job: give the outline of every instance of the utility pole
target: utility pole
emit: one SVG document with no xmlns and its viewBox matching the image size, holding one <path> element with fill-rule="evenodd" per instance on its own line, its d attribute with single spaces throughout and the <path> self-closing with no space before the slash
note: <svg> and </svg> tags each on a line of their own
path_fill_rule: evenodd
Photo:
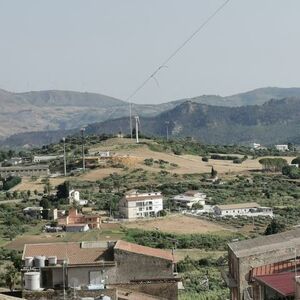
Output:
<svg viewBox="0 0 300 300">
<path fill-rule="evenodd" d="M 84 134 L 85 128 L 82 127 L 80 130 L 81 131 L 82 145 L 82 164 L 83 172 L 85 172 L 85 156 L 84 149 L 85 151 L 84 144 Z"/>
<path fill-rule="evenodd" d="M 169 121 L 167 121 L 165 122 L 166 126 L 166 132 L 167 142 L 169 139 L 169 130 L 168 125 L 169 127 Z"/>
<path fill-rule="evenodd" d="M 132 120 L 132 104 L 130 101 L 129 106 L 130 120 L 130 131 L 131 141 L 133 139 L 133 135 Z"/>
<path fill-rule="evenodd" d="M 64 160 L 64 174 L 65 178 L 67 176 L 67 172 L 66 159 L 66 149 L 65 142 L 66 140 L 64 136 L 63 138 L 63 146 Z"/>
<path fill-rule="evenodd" d="M 137 116 L 135 116 L 135 125 L 136 133 L 135 131 L 136 137 L 136 143 L 139 143 L 139 117 Z"/>
</svg>

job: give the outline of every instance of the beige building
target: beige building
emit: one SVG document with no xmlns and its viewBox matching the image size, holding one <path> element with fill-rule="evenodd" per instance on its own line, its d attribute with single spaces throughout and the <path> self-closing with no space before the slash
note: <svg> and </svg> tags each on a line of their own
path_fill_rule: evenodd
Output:
<svg viewBox="0 0 300 300">
<path fill-rule="evenodd" d="M 178 278 L 174 276 L 174 262 L 173 255 L 168 251 L 142 246 L 120 240 L 116 242 L 79 242 L 59 243 L 37 244 L 25 244 L 23 254 L 24 267 L 22 271 L 22 277 L 26 279 L 26 274 L 28 271 L 40 274 L 40 288 L 51 289 L 60 289 L 64 286 L 78 290 L 102 290 L 111 287 L 122 287 L 128 289 L 134 288 L 136 292 L 142 292 L 145 287 L 148 293 L 154 296 L 160 296 L 164 299 L 177 299 L 177 292 Z M 165 284 L 167 283 L 172 285 L 168 287 L 168 296 L 164 297 L 165 289 L 158 288 L 158 284 Z M 35 283 L 34 287 L 39 288 Z"/>
<path fill-rule="evenodd" d="M 138 192 L 134 190 L 126 193 L 124 197 L 120 200 L 119 205 L 119 213 L 122 218 L 131 219 L 142 218 L 153 217 L 157 216 L 159 212 L 163 210 L 163 197 L 161 192 L 138 193 Z"/>
</svg>

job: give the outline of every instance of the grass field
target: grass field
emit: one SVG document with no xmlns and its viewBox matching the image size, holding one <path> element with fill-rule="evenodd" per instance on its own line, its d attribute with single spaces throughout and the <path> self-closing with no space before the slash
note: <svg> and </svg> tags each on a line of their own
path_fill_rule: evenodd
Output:
<svg viewBox="0 0 300 300">
<path fill-rule="evenodd" d="M 220 233 L 224 231 L 224 233 L 231 230 L 220 225 L 204 220 L 192 217 L 181 215 L 173 215 L 168 217 L 149 220 L 141 220 L 125 223 L 124 226 L 126 228 L 135 228 L 145 230 L 158 230 L 163 232 L 179 234 L 190 234 L 213 233 Z"/>
</svg>

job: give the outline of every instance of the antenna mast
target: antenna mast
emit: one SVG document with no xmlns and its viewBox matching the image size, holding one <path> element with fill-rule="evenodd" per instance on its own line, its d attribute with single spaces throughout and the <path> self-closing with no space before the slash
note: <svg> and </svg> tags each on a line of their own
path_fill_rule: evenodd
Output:
<svg viewBox="0 0 300 300">
<path fill-rule="evenodd" d="M 135 116 L 135 125 L 136 133 L 135 131 L 136 135 L 136 143 L 139 143 L 139 117 L 137 116 Z"/>
</svg>

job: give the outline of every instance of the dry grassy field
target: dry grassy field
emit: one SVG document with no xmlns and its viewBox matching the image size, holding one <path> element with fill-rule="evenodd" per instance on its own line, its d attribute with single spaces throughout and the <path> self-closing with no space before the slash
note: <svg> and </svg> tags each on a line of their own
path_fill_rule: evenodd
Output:
<svg viewBox="0 0 300 300">
<path fill-rule="evenodd" d="M 169 217 L 147 220 L 140 220 L 126 223 L 123 225 L 127 228 L 134 228 L 146 230 L 158 230 L 163 232 L 179 234 L 196 234 L 207 233 L 218 232 L 226 230 L 228 231 L 230 229 L 225 228 L 220 225 L 204 220 L 192 217 L 180 215 L 167 216 Z"/>
<path fill-rule="evenodd" d="M 241 164 L 235 164 L 231 161 L 219 160 L 214 160 L 210 159 L 209 162 L 203 162 L 202 157 L 194 155 L 177 155 L 170 153 L 155 152 L 149 149 L 147 145 L 133 143 L 128 139 L 121 139 L 115 138 L 103 142 L 103 143 L 90 149 L 91 153 L 99 151 L 109 150 L 114 156 L 115 162 L 120 162 L 130 169 L 138 168 L 142 168 L 149 171 L 156 172 L 162 171 L 158 164 L 154 166 L 147 166 L 143 163 L 145 159 L 153 158 L 155 160 L 163 160 L 178 165 L 177 167 L 167 168 L 165 169 L 172 173 L 184 174 L 203 173 L 207 173 L 211 171 L 212 166 L 217 170 L 219 174 L 228 175 L 241 173 L 262 169 L 258 159 L 248 159 Z M 63 177 L 55 178 L 50 178 L 50 184 L 54 187 L 63 182 L 64 180 L 73 179 L 85 181 L 96 181 L 108 176 L 112 173 L 122 173 L 123 169 L 113 168 L 101 168 L 89 171 L 79 176 L 67 178 Z M 24 178 L 20 184 L 11 190 L 24 191 L 29 190 L 42 192 L 44 187 L 40 179 L 33 181 L 29 178 Z M 282 157 L 290 163 L 294 157 Z M 117 160 L 119 156 L 120 161 Z"/>
</svg>

